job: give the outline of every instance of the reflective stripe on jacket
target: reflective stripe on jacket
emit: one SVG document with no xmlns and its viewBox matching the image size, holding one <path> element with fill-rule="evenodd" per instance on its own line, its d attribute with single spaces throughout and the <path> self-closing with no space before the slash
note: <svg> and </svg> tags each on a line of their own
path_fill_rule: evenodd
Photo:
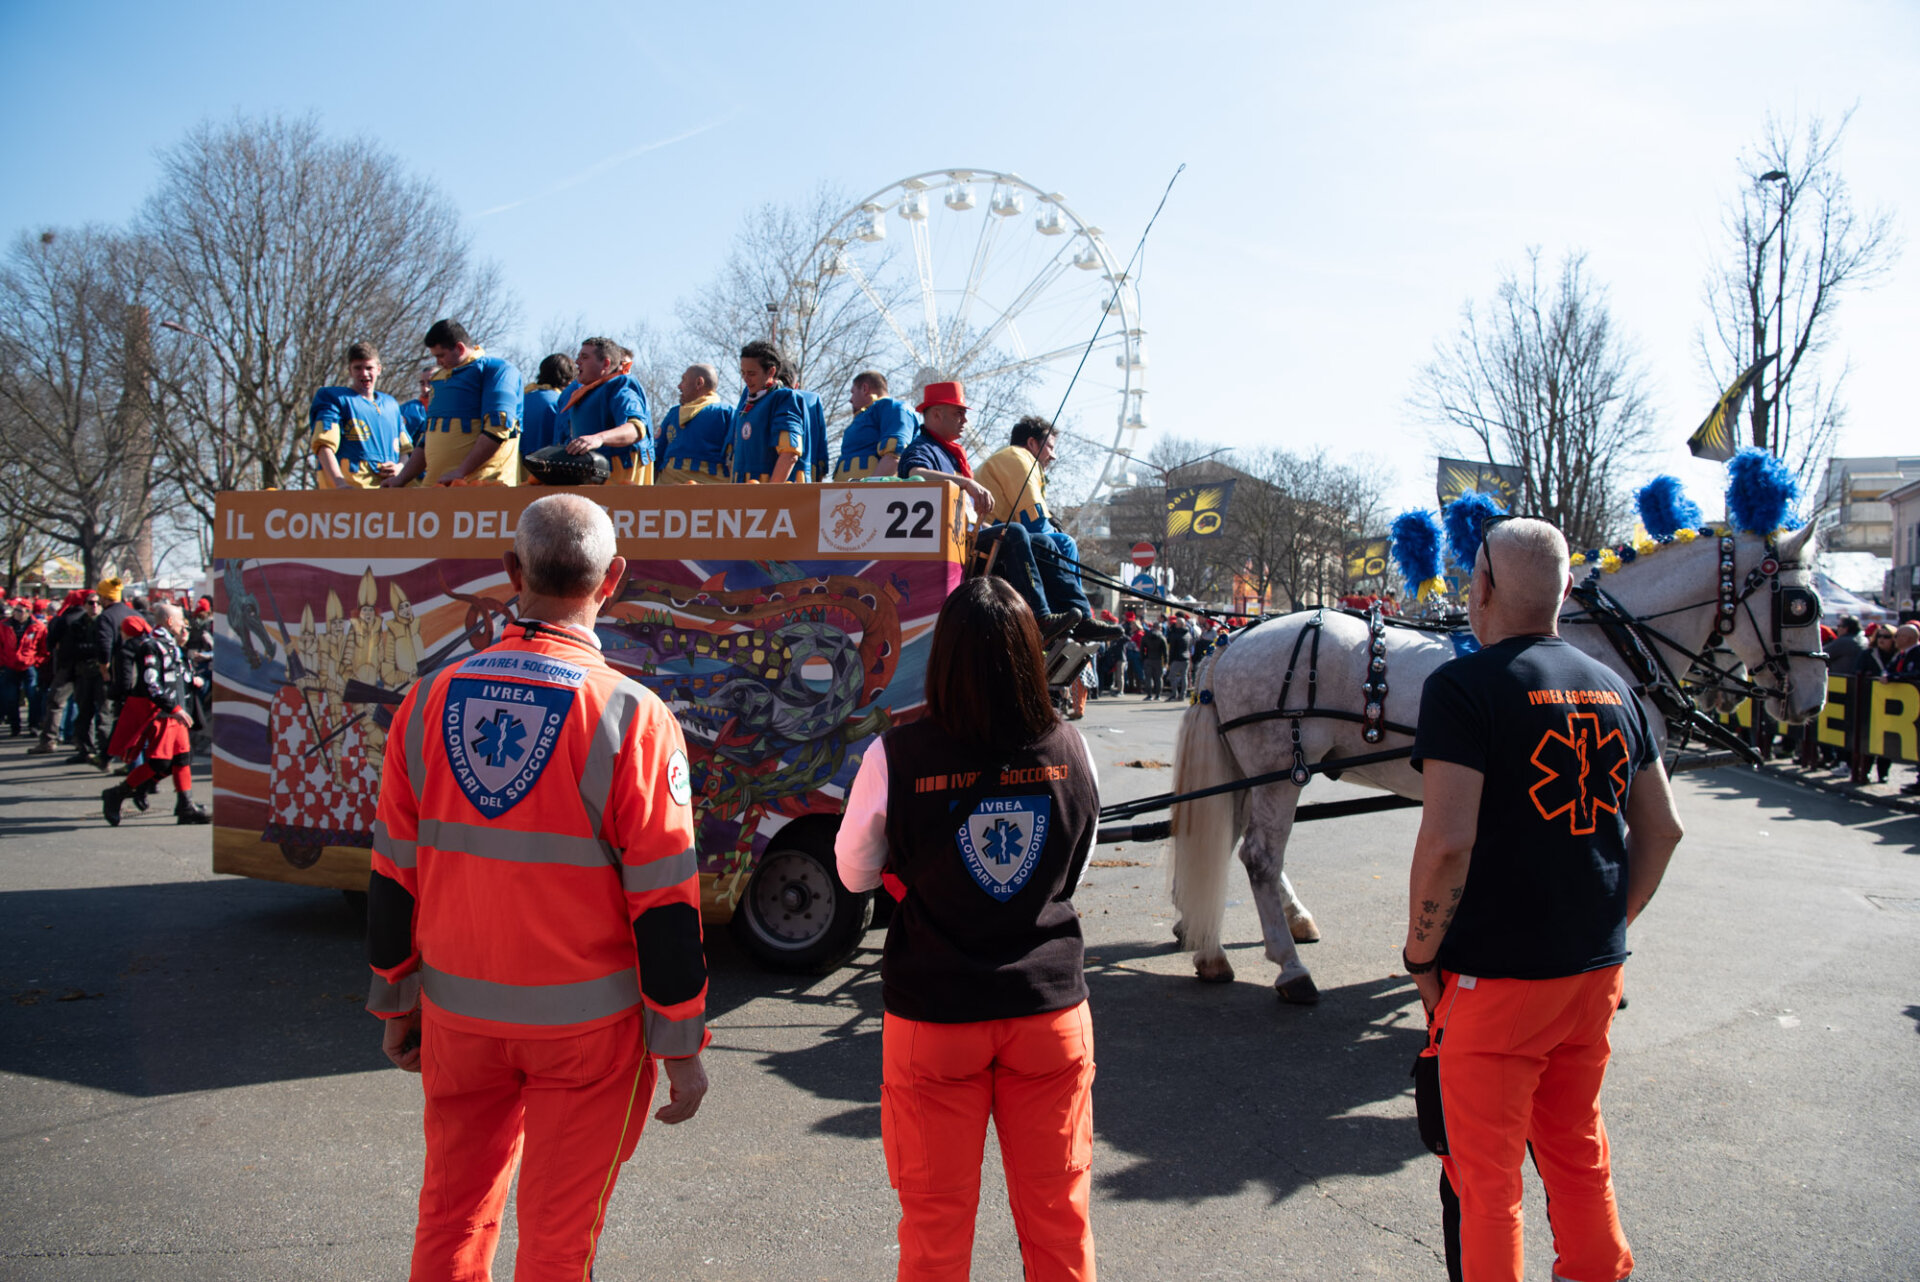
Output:
<svg viewBox="0 0 1920 1282">
<path fill-rule="evenodd" d="M 485 1035 L 535 1038 L 571 1035 L 612 1022 L 641 1005 L 649 1051 L 672 1059 L 696 1054 L 704 1045 L 705 962 L 702 952 L 690 777 L 680 726 L 657 696 L 612 669 L 584 635 L 546 625 L 513 624 L 508 639 L 413 686 L 389 730 L 374 837 L 368 948 L 375 974 L 368 1008 L 385 1016 L 406 1013 L 421 995 L 451 1024 Z"/>
</svg>

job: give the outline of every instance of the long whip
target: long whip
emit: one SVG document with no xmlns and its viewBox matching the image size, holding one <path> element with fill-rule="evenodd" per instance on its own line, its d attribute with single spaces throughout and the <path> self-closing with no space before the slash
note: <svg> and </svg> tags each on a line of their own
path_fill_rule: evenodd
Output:
<svg viewBox="0 0 1920 1282">
<path fill-rule="evenodd" d="M 1131 274 L 1178 178 L 1187 166 L 1184 162 L 1176 168 L 1125 267 L 1114 279 L 1114 288 L 1063 394 L 1059 407 L 1050 422 L 1056 423 L 1063 413 L 1074 386 L 1103 330 L 1106 319 L 1113 313 L 1113 305 Z M 1038 465 L 1038 457 L 1034 456 L 1015 495 L 1024 494 Z M 991 573 L 1002 541 L 996 540 L 989 553 L 984 573 Z"/>
</svg>

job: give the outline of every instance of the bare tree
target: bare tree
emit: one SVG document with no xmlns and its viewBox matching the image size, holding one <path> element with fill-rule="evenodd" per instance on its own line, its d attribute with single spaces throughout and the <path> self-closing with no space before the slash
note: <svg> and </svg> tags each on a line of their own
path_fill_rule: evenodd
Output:
<svg viewBox="0 0 1920 1282">
<path fill-rule="evenodd" d="M 884 322 L 851 274 L 822 271 L 825 260 L 814 251 L 848 203 L 845 193 L 824 185 L 803 202 L 789 205 L 768 203 L 746 215 L 723 267 L 693 298 L 681 301 L 678 311 L 691 359 L 713 363 L 721 374 L 723 395 L 738 395 L 737 353 L 747 342 L 770 338 L 790 362 L 796 385 L 815 391 L 828 406 L 831 427 L 838 429 L 849 415 L 837 396 L 860 370 L 879 364 L 891 380 L 914 372 L 884 368 Z"/>
<path fill-rule="evenodd" d="M 1242 576 L 1262 603 L 1277 589 L 1292 607 L 1322 603 L 1343 593 L 1346 585 L 1345 543 L 1369 529 L 1379 514 L 1386 477 L 1375 464 L 1347 465 L 1331 461 L 1323 450 L 1304 455 L 1271 448 L 1254 455 L 1248 468 L 1253 484 L 1237 486 L 1225 526 Z"/>
<path fill-rule="evenodd" d="M 507 329 L 514 309 L 492 265 L 476 263 L 454 207 L 429 181 L 407 173 L 394 156 L 363 140 L 328 140 L 313 120 L 273 118 L 200 125 L 162 159 L 162 180 L 135 225 L 151 274 L 156 354 L 164 426 L 157 439 L 180 498 L 211 522 L 213 496 L 220 489 L 286 487 L 303 477 L 307 412 L 314 389 L 340 380 L 343 351 L 353 340 L 373 341 L 387 356 L 387 390 L 410 398 L 421 335 L 437 316 L 457 316 L 482 344 Z"/>
<path fill-rule="evenodd" d="M 148 379 L 147 313 L 136 301 L 138 283 L 125 240 L 110 231 L 87 228 L 20 237 L 0 270 L 0 463 L 9 491 L 9 525 L 75 549 L 88 582 L 139 544 L 150 517 L 153 410 Z M 142 564 L 134 572 L 142 578 L 152 567 Z"/>
<path fill-rule="evenodd" d="M 1749 400 L 1750 443 L 1785 460 L 1806 484 L 1818 473 L 1831 449 L 1845 411 L 1840 395 L 1847 367 L 1831 368 L 1824 360 L 1832 333 L 1831 319 L 1845 295 L 1883 279 L 1898 255 L 1899 245 L 1889 213 L 1857 211 L 1838 163 L 1839 145 L 1852 111 L 1831 129 L 1816 115 L 1803 126 L 1769 117 L 1762 142 L 1739 158 L 1740 184 L 1723 211 L 1723 260 L 1709 271 L 1704 294 L 1710 316 L 1699 336 L 1704 367 L 1718 389 L 1758 362 L 1768 361 Z"/>
<path fill-rule="evenodd" d="M 1588 279 L 1583 253 L 1569 253 L 1552 285 L 1542 280 L 1539 249 L 1533 248 L 1524 274 L 1505 272 L 1489 305 L 1465 304 L 1460 332 L 1436 344 L 1434 358 L 1421 370 L 1410 404 L 1439 429 L 1446 447 L 1517 466 L 1523 472 L 1519 509 L 1557 523 L 1576 548 L 1605 542 L 1626 514 L 1623 476 L 1648 449 L 1656 426 L 1644 389 L 1646 377 L 1635 354 L 1615 330 L 1605 290 Z"/>
<path fill-rule="evenodd" d="M 21 579 L 52 556 L 59 544 L 35 527 L 30 518 L 28 504 L 35 482 L 28 470 L 13 458 L 4 444 L 0 444 L 0 572 L 4 573 L 4 593 L 10 596 L 18 592 Z"/>
</svg>

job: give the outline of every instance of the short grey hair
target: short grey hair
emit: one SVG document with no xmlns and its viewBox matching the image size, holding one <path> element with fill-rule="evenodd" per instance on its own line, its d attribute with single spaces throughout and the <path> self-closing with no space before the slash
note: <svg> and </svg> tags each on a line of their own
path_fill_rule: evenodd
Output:
<svg viewBox="0 0 1920 1282">
<path fill-rule="evenodd" d="M 538 499 L 521 513 L 513 548 L 521 564 L 526 589 L 533 594 L 567 600 L 577 600 L 591 596 L 600 585 L 616 553 L 613 525 L 604 508 L 579 495 L 558 494 Z"/>
<path fill-rule="evenodd" d="M 711 389 L 718 389 L 719 377 L 717 368 L 710 364 L 704 363 L 694 363 L 688 367 L 686 372 L 694 374 L 705 381 L 706 385 Z"/>
<path fill-rule="evenodd" d="M 1485 557 L 1496 581 L 1496 588 L 1528 616 L 1550 618 L 1556 616 L 1567 589 L 1570 566 L 1569 548 L 1561 531 L 1548 521 L 1524 517 L 1503 521 L 1489 530 L 1483 542 L 1481 556 Z M 1492 544 L 1497 540 L 1501 549 L 1499 568 L 1493 568 Z"/>
<path fill-rule="evenodd" d="M 149 608 L 148 615 L 150 622 L 162 626 L 167 626 L 176 621 L 184 621 L 185 614 L 177 604 L 163 601 L 154 604 Z"/>
</svg>

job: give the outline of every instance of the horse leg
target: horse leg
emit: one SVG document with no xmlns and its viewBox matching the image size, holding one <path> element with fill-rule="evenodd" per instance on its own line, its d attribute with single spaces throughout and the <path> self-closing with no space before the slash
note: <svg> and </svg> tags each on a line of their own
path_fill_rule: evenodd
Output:
<svg viewBox="0 0 1920 1282">
<path fill-rule="evenodd" d="M 1297 895 L 1288 877 L 1282 871 L 1279 876 L 1279 889 L 1284 899 L 1283 908 L 1291 937 L 1295 943 L 1312 943 L 1321 940 L 1321 934 L 1310 912 Z"/>
<path fill-rule="evenodd" d="M 1300 790 L 1283 785 L 1260 789 L 1254 797 L 1252 822 L 1241 848 L 1241 858 L 1246 867 L 1261 925 L 1267 958 L 1281 966 L 1274 986 L 1282 1001 L 1309 1005 L 1318 1001 L 1318 992 L 1306 965 L 1300 960 L 1289 923 L 1288 900 L 1296 902 L 1284 877 L 1284 855 Z"/>
</svg>

